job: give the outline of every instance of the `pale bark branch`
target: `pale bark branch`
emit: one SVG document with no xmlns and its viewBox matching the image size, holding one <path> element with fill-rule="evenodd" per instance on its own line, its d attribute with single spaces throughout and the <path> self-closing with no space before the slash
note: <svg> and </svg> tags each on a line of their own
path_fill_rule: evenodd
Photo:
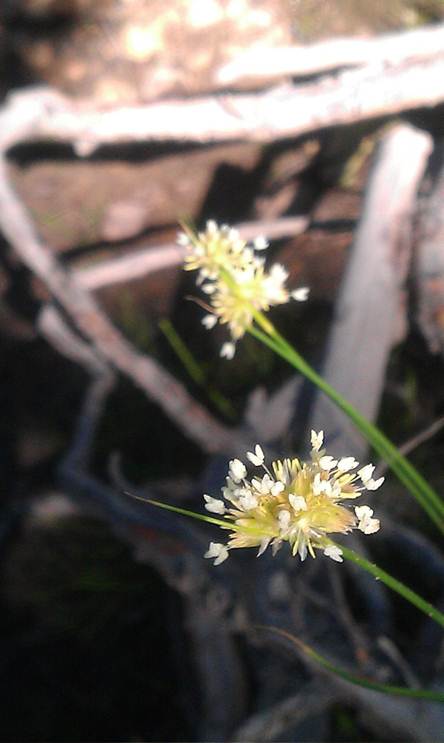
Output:
<svg viewBox="0 0 444 743">
<path fill-rule="evenodd" d="M 332 39 L 307 45 L 248 50 L 218 70 L 215 81 L 220 85 L 238 85 L 255 83 L 263 85 L 279 78 L 316 75 L 345 67 L 351 67 L 367 65 L 380 66 L 405 64 L 409 62 L 429 59 L 436 55 L 442 55 L 444 47 L 444 24 L 392 34 L 386 34 L 372 38 L 346 37 Z"/>
<path fill-rule="evenodd" d="M 98 110 L 89 102 L 74 103 L 45 88 L 26 90 L 9 97 L 0 115 L 0 148 L 4 151 L 19 142 L 35 139 L 72 143 L 79 155 L 90 155 L 98 146 L 147 141 L 171 141 L 209 143 L 238 140 L 252 140 L 266 142 L 298 136 L 332 126 L 343 125 L 396 114 L 419 107 L 432 107 L 444 102 L 444 52 L 434 58 L 390 66 L 372 65 L 349 71 L 308 84 L 279 86 L 265 92 L 211 96 L 191 99 L 171 100 L 144 105 Z"/>
<path fill-rule="evenodd" d="M 184 248 L 173 243 L 160 245 L 138 250 L 120 257 L 101 261 L 95 265 L 91 265 L 75 269 L 74 273 L 77 281 L 86 289 L 95 290 L 117 283 L 122 283 L 140 278 L 156 272 L 177 266 L 183 263 L 185 252 Z M 262 236 L 276 240 L 301 234 L 309 226 L 309 217 L 285 217 L 271 221 L 263 221 L 242 223 L 235 226 L 244 239 L 249 240 Z"/>
</svg>

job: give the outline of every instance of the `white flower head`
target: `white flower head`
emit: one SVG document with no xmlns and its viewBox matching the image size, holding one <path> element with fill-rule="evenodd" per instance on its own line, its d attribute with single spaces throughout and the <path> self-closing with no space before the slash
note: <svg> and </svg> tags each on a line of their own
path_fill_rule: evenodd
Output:
<svg viewBox="0 0 444 743">
<path fill-rule="evenodd" d="M 209 547 L 207 551 L 204 555 L 205 558 L 211 559 L 215 558 L 214 563 L 215 567 L 226 560 L 229 556 L 229 551 L 226 545 L 220 543 L 210 542 Z"/>
<path fill-rule="evenodd" d="M 206 319 L 204 325 L 211 329 L 217 322 L 227 325 L 232 341 L 223 345 L 220 355 L 231 360 L 234 355 L 234 345 L 254 323 L 256 312 L 268 312 L 271 307 L 288 303 L 292 295 L 285 285 L 288 278 L 288 270 L 278 262 L 266 270 L 265 259 L 257 255 L 257 251 L 263 251 L 268 245 L 267 239 L 260 237 L 256 238 L 251 245 L 241 238 L 238 232 L 226 225 L 219 226 L 212 220 L 208 220 L 205 231 L 197 233 L 186 227 L 177 240 L 186 247 L 185 269 L 198 271 L 197 282 L 203 292 L 207 294 L 211 312 L 216 320 Z M 308 293 L 306 286 L 294 290 L 293 297 L 299 301 L 305 300 Z"/>
<path fill-rule="evenodd" d="M 338 460 L 326 454 L 323 446 L 323 433 L 312 432 L 311 439 L 313 450 L 308 461 L 288 458 L 273 461 L 269 468 L 265 462 L 265 455 L 259 444 L 246 456 L 250 462 L 264 470 L 264 474 L 247 479 L 247 468 L 241 460 L 235 458 L 229 462 L 228 473 L 222 492 L 225 502 L 207 495 L 204 496 L 206 509 L 224 515 L 222 528 L 230 531 L 226 550 L 247 547 L 257 547 L 259 556 L 270 546 L 274 555 L 284 542 L 288 542 L 293 556 L 298 556 L 302 562 L 309 555 L 314 558 L 318 549 L 333 561 L 342 562 L 343 556 L 341 548 L 333 543 L 331 535 L 346 535 L 355 528 L 367 535 L 377 532 L 381 522 L 373 517 L 373 510 L 366 505 L 352 508 L 345 502 L 357 498 L 371 486 L 380 484 L 372 479 L 373 465 L 363 467 L 358 472 L 354 472 L 358 464 L 353 457 L 344 457 Z M 223 560 L 227 556 L 219 546 L 211 548 L 211 556 Z"/>
<path fill-rule="evenodd" d="M 263 450 L 259 444 L 257 444 L 254 449 L 254 453 L 250 452 L 246 453 L 247 458 L 253 465 L 258 466 L 263 465 L 265 459 Z"/>
</svg>

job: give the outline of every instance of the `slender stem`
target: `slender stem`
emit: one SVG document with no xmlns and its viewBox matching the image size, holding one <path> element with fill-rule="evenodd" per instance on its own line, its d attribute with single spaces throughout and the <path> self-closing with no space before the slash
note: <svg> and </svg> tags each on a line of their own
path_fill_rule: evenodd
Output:
<svg viewBox="0 0 444 743">
<path fill-rule="evenodd" d="M 374 563 L 369 561 L 357 553 L 342 545 L 337 545 L 341 550 L 345 558 L 362 568 L 389 587 L 392 590 L 400 595 L 441 626 L 444 627 L 444 615 L 430 603 L 424 599 L 411 589 L 382 569 Z"/>
<path fill-rule="evenodd" d="M 407 487 L 442 532 L 444 533 L 444 503 L 437 494 L 411 464 L 385 436 L 382 432 L 371 423 L 319 375 L 303 358 L 278 332 L 270 322 L 261 312 L 255 312 L 255 319 L 264 331 L 254 326 L 249 329 L 250 333 L 285 359 L 295 368 L 303 374 L 328 396 L 339 408 L 343 410 L 365 436 L 379 454 L 384 458 L 403 484 Z"/>
<path fill-rule="evenodd" d="M 429 700 L 444 703 L 444 692 L 408 688 L 379 683 L 365 677 L 359 676 L 341 667 L 334 664 L 309 645 L 285 630 L 279 628 L 269 627 L 259 627 L 259 629 L 263 629 L 271 631 L 286 638 L 306 655 L 330 672 L 353 684 L 372 690 L 391 695 L 398 696 Z"/>
</svg>

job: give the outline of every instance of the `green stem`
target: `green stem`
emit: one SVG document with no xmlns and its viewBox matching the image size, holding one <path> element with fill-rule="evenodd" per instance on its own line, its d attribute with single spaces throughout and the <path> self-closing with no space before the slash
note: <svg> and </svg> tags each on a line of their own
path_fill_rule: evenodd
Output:
<svg viewBox="0 0 444 743">
<path fill-rule="evenodd" d="M 262 327 L 263 331 L 254 326 L 249 329 L 250 333 L 286 360 L 325 393 L 355 424 L 379 454 L 383 457 L 402 483 L 406 486 L 437 526 L 444 534 L 444 503 L 437 494 L 410 463 L 376 426 L 371 423 L 339 393 L 325 381 L 279 333 L 270 322 L 261 312 L 255 312 L 255 318 L 258 324 Z"/>
<path fill-rule="evenodd" d="M 168 318 L 164 318 L 159 322 L 159 326 L 173 350 L 182 363 L 186 371 L 196 384 L 203 388 L 210 399 L 223 415 L 233 420 L 236 418 L 236 412 L 230 401 L 223 396 L 220 392 L 209 384 L 205 373 L 177 332 L 171 322 Z"/>
<path fill-rule="evenodd" d="M 341 550 L 345 558 L 362 568 L 389 587 L 392 590 L 400 595 L 441 626 L 444 627 L 444 615 L 431 604 L 401 582 L 390 575 L 374 563 L 369 561 L 357 553 L 342 545 L 337 545 Z"/>
<path fill-rule="evenodd" d="M 432 605 L 406 586 L 374 564 L 348 548 L 331 541 L 330 543 L 340 548 L 344 557 L 358 565 L 384 583 L 422 611 L 439 624 L 444 627 L 444 615 Z M 123 491 L 126 495 L 154 506 L 182 515 L 234 531 L 247 531 L 253 535 L 262 534 L 262 530 L 251 527 L 239 526 L 232 521 L 220 519 L 161 502 L 139 496 L 128 491 Z"/>
<path fill-rule="evenodd" d="M 288 632 L 279 628 L 269 627 L 261 627 L 259 628 L 271 631 L 286 638 L 305 654 L 330 672 L 353 684 L 372 690 L 387 694 L 398 696 L 429 700 L 444 703 L 444 692 L 432 691 L 420 689 L 412 689 L 379 683 L 352 673 L 334 664 L 310 646 Z"/>
</svg>

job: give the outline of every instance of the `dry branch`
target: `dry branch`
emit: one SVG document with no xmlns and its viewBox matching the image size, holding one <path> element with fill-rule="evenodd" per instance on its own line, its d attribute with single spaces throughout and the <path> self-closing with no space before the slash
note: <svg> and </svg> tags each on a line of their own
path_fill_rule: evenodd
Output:
<svg viewBox="0 0 444 743">
<path fill-rule="evenodd" d="M 193 399 L 182 385 L 153 359 L 137 351 L 111 323 L 90 294 L 81 287 L 70 273 L 62 268 L 47 246 L 42 243 L 26 211 L 8 181 L 7 164 L 0 159 L 0 229 L 24 264 L 44 282 L 54 297 L 65 310 L 83 336 L 89 340 L 98 354 L 114 368 L 127 376 L 152 400 L 158 403 L 179 428 L 206 451 L 211 452 L 219 451 L 230 452 L 249 443 L 241 442 L 235 432 L 218 423 L 204 408 Z"/>
<path fill-rule="evenodd" d="M 96 265 L 79 268 L 75 271 L 76 280 L 86 289 L 95 290 L 109 285 L 138 279 L 149 274 L 179 265 L 183 262 L 185 252 L 183 247 L 172 243 L 138 250 L 120 257 L 100 262 Z M 251 222 L 235 225 L 244 239 L 251 240 L 259 236 L 265 236 L 269 239 L 279 239 L 300 234 L 308 227 L 309 217 L 289 217 L 271 221 L 265 221 Z"/>
<path fill-rule="evenodd" d="M 368 185 L 363 212 L 357 231 L 336 309 L 323 371 L 324 378 L 370 420 L 374 420 L 378 410 L 389 353 L 395 341 L 402 307 L 401 294 L 409 263 L 411 244 L 410 233 L 415 205 L 416 192 L 432 147 L 432 141 L 429 135 L 406 125 L 398 125 L 388 132 L 381 144 Z M 367 445 L 350 421 L 321 394 L 316 399 L 310 423 L 315 430 L 326 427 L 331 433 L 333 449 L 339 454 L 347 452 L 359 458 L 365 455 Z"/>
<path fill-rule="evenodd" d="M 250 49 L 221 68 L 217 73 L 216 80 L 219 85 L 236 85 L 254 82 L 263 84 L 287 76 L 292 77 L 314 75 L 342 68 L 368 65 L 384 67 L 388 65 L 402 65 L 414 60 L 425 60 L 437 55 L 442 55 L 444 47 L 444 24 L 393 34 L 388 34 L 372 38 L 338 38 L 302 46 L 281 47 L 266 49 Z"/>
<path fill-rule="evenodd" d="M 418 229 L 419 235 L 415 252 L 415 269 L 414 274 L 417 296 L 417 321 L 432 353 L 439 353 L 444 356 L 444 216 L 443 212 L 444 194 L 444 144 L 442 141 L 437 153 L 441 160 L 441 167 L 431 192 L 427 199 L 422 212 Z"/>
<path fill-rule="evenodd" d="M 377 117 L 392 115 L 420 107 L 432 107 L 444 102 L 444 52 L 433 58 L 384 67 L 371 65 L 308 84 L 279 86 L 263 93 L 221 95 L 183 100 L 171 100 L 138 106 L 98 110 L 89 102 L 74 103 L 46 88 L 31 89 L 9 96 L 0 116 L 0 149 L 4 151 L 21 141 L 32 139 L 72 142 L 79 156 L 91 154 L 98 146 L 145 141 L 182 141 L 206 143 L 244 139 L 266 142 L 301 135 L 327 127 L 350 124 Z"/>
</svg>

